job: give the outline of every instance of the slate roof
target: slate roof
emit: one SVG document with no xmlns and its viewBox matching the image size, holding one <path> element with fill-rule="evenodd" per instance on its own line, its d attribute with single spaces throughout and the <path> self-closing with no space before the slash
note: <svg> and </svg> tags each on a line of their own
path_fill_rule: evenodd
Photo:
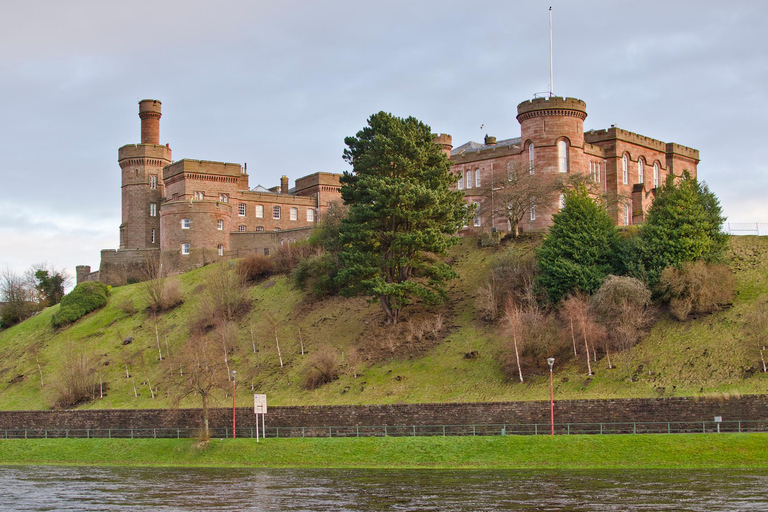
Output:
<svg viewBox="0 0 768 512">
<path fill-rule="evenodd" d="M 456 156 L 467 153 L 474 152 L 494 147 L 498 147 L 519 146 L 522 139 L 518 138 L 513 138 L 500 140 L 494 145 L 487 145 L 473 141 L 468 142 L 452 149 L 451 156 Z"/>
</svg>

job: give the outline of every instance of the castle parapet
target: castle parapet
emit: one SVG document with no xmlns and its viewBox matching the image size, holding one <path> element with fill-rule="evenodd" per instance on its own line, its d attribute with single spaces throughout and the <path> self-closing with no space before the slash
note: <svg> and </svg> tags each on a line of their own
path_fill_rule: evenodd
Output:
<svg viewBox="0 0 768 512">
<path fill-rule="evenodd" d="M 517 119 L 521 122 L 529 118 L 547 115 L 570 116 L 579 117 L 582 121 L 587 117 L 586 106 L 585 102 L 577 98 L 561 97 L 545 97 L 524 101 L 518 105 L 518 112 Z"/>
</svg>

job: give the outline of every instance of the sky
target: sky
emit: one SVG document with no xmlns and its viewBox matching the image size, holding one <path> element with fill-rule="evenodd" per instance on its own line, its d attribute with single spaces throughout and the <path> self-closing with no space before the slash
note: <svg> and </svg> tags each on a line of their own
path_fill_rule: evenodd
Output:
<svg viewBox="0 0 768 512">
<path fill-rule="evenodd" d="M 534 1 L 329 0 L 139 1 L 134 2 L 3 0 L 0 39 L 0 268 L 19 272 L 43 261 L 73 273 L 77 264 L 98 268 L 101 248 L 118 248 L 121 217 L 118 147 L 141 141 L 137 100 L 148 98 L 162 100 L 160 143 L 170 143 L 175 161 L 184 158 L 247 163 L 251 186 L 276 186 L 284 173 L 292 180 L 314 172 L 342 172 L 350 168 L 342 159 L 345 138 L 363 128 L 369 115 L 382 110 L 402 117 L 413 116 L 430 125 L 435 133 L 451 133 L 455 146 L 490 135 L 501 139 L 520 136 L 516 105 L 549 89 L 549 6 L 553 8 L 554 94 L 584 99 L 588 113 L 584 130 L 617 127 L 700 150 L 699 176 L 716 193 L 730 222 L 768 222 L 768 165 L 765 158 L 768 117 L 768 1 L 645 0 L 641 2 L 572 0 Z"/>
</svg>

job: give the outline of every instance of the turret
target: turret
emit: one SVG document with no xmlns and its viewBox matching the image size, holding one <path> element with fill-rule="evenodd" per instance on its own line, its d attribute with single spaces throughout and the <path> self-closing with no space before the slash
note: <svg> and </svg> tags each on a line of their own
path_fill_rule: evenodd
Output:
<svg viewBox="0 0 768 512">
<path fill-rule="evenodd" d="M 160 100 L 146 99 L 139 102 L 139 116 L 141 119 L 141 144 L 159 144 L 159 121 L 161 117 L 161 104 Z"/>
<path fill-rule="evenodd" d="M 442 152 L 446 155 L 449 159 L 452 148 L 452 136 L 448 134 L 444 134 L 433 134 L 434 138 L 434 143 L 440 145 Z"/>
<path fill-rule="evenodd" d="M 526 101 L 519 104 L 517 118 L 521 126 L 521 143 L 525 145 L 528 140 L 533 141 L 536 146 L 554 146 L 558 140 L 564 137 L 568 139 L 570 146 L 577 147 L 582 147 L 584 142 L 583 123 L 587 115 L 585 102 L 576 98 L 560 97 L 545 97 Z"/>
</svg>

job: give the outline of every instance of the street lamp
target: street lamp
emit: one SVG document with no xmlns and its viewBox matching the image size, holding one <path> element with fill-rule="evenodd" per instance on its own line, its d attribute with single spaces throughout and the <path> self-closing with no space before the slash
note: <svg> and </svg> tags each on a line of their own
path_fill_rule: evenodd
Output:
<svg viewBox="0 0 768 512">
<path fill-rule="evenodd" d="M 550 371 L 550 390 L 551 398 L 550 402 L 551 418 L 551 435 L 554 435 L 555 431 L 554 430 L 554 411 L 553 388 L 553 367 L 555 360 L 554 358 L 548 358 L 547 361 L 549 365 Z"/>
<path fill-rule="evenodd" d="M 231 374 L 232 377 L 233 395 L 232 421 L 233 427 L 233 439 L 236 438 L 236 427 L 235 404 L 235 381 L 236 371 L 232 369 Z"/>
</svg>

